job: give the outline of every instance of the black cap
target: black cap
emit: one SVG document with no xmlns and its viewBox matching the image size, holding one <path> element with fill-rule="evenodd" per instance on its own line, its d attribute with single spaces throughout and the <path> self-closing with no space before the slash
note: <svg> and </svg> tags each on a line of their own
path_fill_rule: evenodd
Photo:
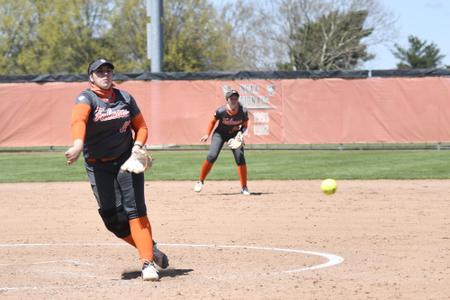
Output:
<svg viewBox="0 0 450 300">
<path fill-rule="evenodd" d="M 90 63 L 88 69 L 88 75 L 89 75 L 93 72 L 94 72 L 103 65 L 107 65 L 112 69 L 114 69 L 114 65 L 109 61 L 103 58 L 100 58 Z"/>
<path fill-rule="evenodd" d="M 226 100 L 228 100 L 231 96 L 236 95 L 239 97 L 240 96 L 238 92 L 235 90 L 231 90 L 227 92 L 225 96 Z"/>
</svg>

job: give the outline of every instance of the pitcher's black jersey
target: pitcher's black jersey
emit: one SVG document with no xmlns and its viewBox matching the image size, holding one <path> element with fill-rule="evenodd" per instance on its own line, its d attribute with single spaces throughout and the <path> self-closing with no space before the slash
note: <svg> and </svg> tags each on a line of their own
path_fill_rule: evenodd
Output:
<svg viewBox="0 0 450 300">
<path fill-rule="evenodd" d="M 86 159 L 93 158 L 117 157 L 129 150 L 133 142 L 131 127 L 131 121 L 140 111 L 133 97 L 126 92 L 118 89 L 112 89 L 115 94 L 115 98 L 114 102 L 105 102 L 90 89 L 86 89 L 75 100 L 76 104 L 82 103 L 90 105 L 91 109 L 89 117 L 86 126 L 86 134 L 84 146 L 84 155 Z"/>
</svg>

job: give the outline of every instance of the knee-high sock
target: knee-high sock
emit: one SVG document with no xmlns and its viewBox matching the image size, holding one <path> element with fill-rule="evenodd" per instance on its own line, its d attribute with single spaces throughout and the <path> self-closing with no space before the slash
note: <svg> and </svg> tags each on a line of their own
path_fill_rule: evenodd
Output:
<svg viewBox="0 0 450 300">
<path fill-rule="evenodd" d="M 210 161 L 205 160 L 203 163 L 202 168 L 200 174 L 199 181 L 203 182 L 205 180 L 213 165 L 213 163 L 208 162 Z"/>
<path fill-rule="evenodd" d="M 138 250 L 140 257 L 141 261 L 153 261 L 153 249 L 152 232 L 150 223 L 147 216 L 141 217 L 129 220 L 131 232 L 131 236 Z"/>
<path fill-rule="evenodd" d="M 247 185 L 247 168 L 246 164 L 242 165 L 238 165 L 238 172 L 240 180 L 241 187 L 246 187 Z"/>
<path fill-rule="evenodd" d="M 123 238 L 122 239 L 129 244 L 134 247 L 136 247 L 136 245 L 131 234 Z M 154 247 L 156 243 L 156 242 L 154 240 L 152 243 Z"/>
<path fill-rule="evenodd" d="M 126 242 L 132 246 L 136 247 L 136 245 L 131 234 L 123 238 L 122 239 Z"/>
</svg>

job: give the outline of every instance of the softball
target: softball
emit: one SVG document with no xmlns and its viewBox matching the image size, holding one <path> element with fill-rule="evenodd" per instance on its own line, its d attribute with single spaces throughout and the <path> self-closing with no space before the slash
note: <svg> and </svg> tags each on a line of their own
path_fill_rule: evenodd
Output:
<svg viewBox="0 0 450 300">
<path fill-rule="evenodd" d="M 323 193 L 327 195 L 331 195 L 335 193 L 337 189 L 337 184 L 335 180 L 333 179 L 326 179 L 322 181 L 321 185 L 321 189 Z"/>
</svg>

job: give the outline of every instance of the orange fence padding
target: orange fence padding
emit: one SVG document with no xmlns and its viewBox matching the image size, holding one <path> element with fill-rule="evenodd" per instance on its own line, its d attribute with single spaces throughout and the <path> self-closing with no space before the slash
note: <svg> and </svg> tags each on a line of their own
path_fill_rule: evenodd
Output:
<svg viewBox="0 0 450 300">
<path fill-rule="evenodd" d="M 224 89 L 233 88 L 241 93 L 241 101 L 250 111 L 250 120 L 246 143 L 251 144 L 315 144 L 338 143 L 381 143 L 450 142 L 450 77 L 423 77 L 419 78 L 318 79 L 228 80 L 158 81 L 126 81 L 115 85 L 131 93 L 137 101 L 149 127 L 149 145 L 200 144 L 199 138 L 206 133 L 208 123 L 217 107 L 224 104 Z M 39 146 L 63 146 L 71 144 L 70 123 L 72 105 L 77 96 L 89 84 L 77 82 L 67 83 L 57 82 L 53 83 L 12 83 L 0 84 L 0 147 Z"/>
</svg>

